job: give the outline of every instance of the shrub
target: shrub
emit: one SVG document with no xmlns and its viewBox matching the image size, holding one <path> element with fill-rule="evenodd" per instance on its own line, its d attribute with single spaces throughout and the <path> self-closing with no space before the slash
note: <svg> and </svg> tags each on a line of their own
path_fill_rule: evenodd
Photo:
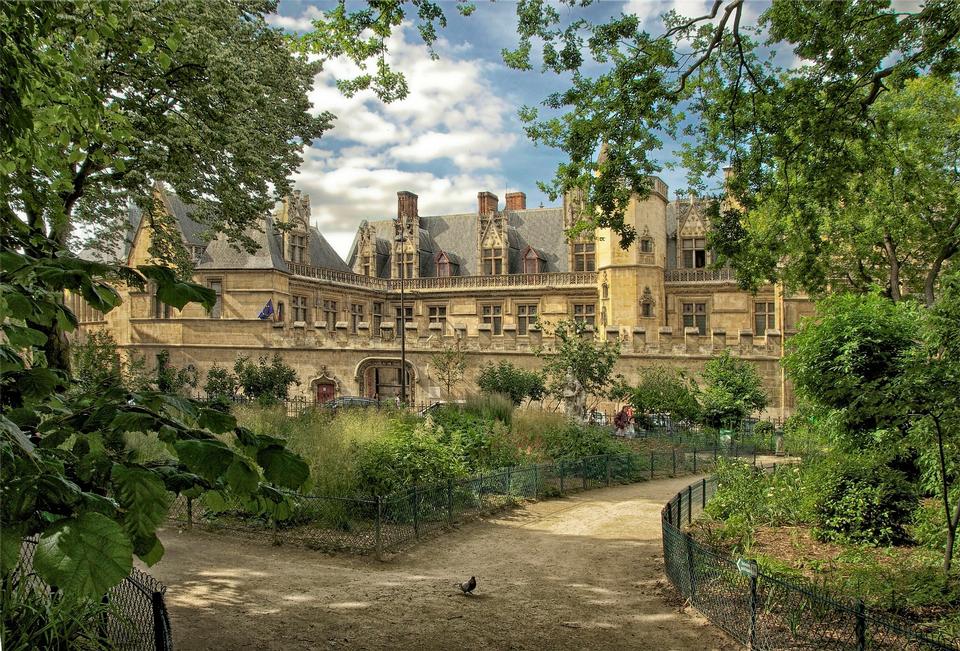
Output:
<svg viewBox="0 0 960 651">
<path fill-rule="evenodd" d="M 578 424 L 567 421 L 563 427 L 552 429 L 545 429 L 541 434 L 544 452 L 549 459 L 556 460 L 564 460 L 597 455 L 612 454 L 626 454 L 629 450 L 623 443 L 613 438 L 606 429 L 598 427 Z"/>
<path fill-rule="evenodd" d="M 234 368 L 237 383 L 243 390 L 245 396 L 265 403 L 287 400 L 291 383 L 300 386 L 295 370 L 283 361 L 279 354 L 275 354 L 270 363 L 265 356 L 260 356 L 257 363 L 250 362 L 248 357 L 241 356 L 237 358 Z"/>
<path fill-rule="evenodd" d="M 774 425 L 768 421 L 761 421 L 757 423 L 753 429 L 753 435 L 758 439 L 772 436 L 775 431 Z"/>
<path fill-rule="evenodd" d="M 536 400 L 541 400 L 545 394 L 544 376 L 538 372 L 525 370 L 505 361 L 500 361 L 497 365 L 489 364 L 481 370 L 478 380 L 478 385 L 484 394 L 502 394 L 508 396 L 514 405 L 520 405 L 525 399 Z"/>
<path fill-rule="evenodd" d="M 917 504 L 917 497 L 912 486 L 901 472 L 892 469 L 883 463 L 865 458 L 861 455 L 855 458 L 836 457 L 822 464 L 822 472 L 817 481 L 818 491 L 813 514 L 816 534 L 822 539 L 881 545 L 901 543 L 909 539 L 906 527 Z"/>
<path fill-rule="evenodd" d="M 354 446 L 358 487 L 361 493 L 372 495 L 386 495 L 417 484 L 431 484 L 467 475 L 467 468 L 452 446 L 442 443 L 443 431 L 428 420 L 415 425 L 407 420 L 398 420 L 393 421 L 392 431 L 385 437 Z"/>
<path fill-rule="evenodd" d="M 511 431 L 511 436 L 515 446 L 524 451 L 527 455 L 541 459 L 545 458 L 544 447 L 544 440 L 550 437 L 553 432 L 566 428 L 568 424 L 566 417 L 561 413 L 530 409 L 529 410 L 519 409 L 514 413 Z"/>
<path fill-rule="evenodd" d="M 734 421 L 738 422 L 748 415 L 761 410 L 768 404 L 768 399 L 763 389 L 762 381 L 756 369 L 751 363 L 731 356 L 730 351 L 726 351 L 707 362 L 702 375 L 705 383 L 701 401 L 704 421 L 713 426 L 717 426 Z"/>
<path fill-rule="evenodd" d="M 697 386 L 681 371 L 663 366 L 655 366 L 643 371 L 636 387 L 624 387 L 623 392 L 640 417 L 656 413 L 669 413 L 678 421 L 696 421 L 700 415 L 700 407 L 697 396 Z"/>
<path fill-rule="evenodd" d="M 442 431 L 439 436 L 441 442 L 451 446 L 461 458 L 469 472 L 474 473 L 483 470 L 500 468 L 519 464 L 522 456 L 517 448 L 512 442 L 508 425 L 501 421 L 490 418 L 471 410 L 459 408 L 453 405 L 448 405 L 434 416 L 434 422 Z M 511 410 L 513 405 L 508 399 L 504 399 Z"/>
<path fill-rule="evenodd" d="M 210 369 L 207 374 L 207 378 L 203 388 L 208 400 L 217 403 L 227 404 L 233 400 L 236 394 L 238 387 L 237 378 L 229 370 L 222 367 L 215 363 Z"/>
</svg>

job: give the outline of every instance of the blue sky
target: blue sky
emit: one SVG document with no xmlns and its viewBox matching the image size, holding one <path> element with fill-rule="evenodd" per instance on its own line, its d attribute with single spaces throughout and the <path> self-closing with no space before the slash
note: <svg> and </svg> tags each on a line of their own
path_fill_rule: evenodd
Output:
<svg viewBox="0 0 960 651">
<path fill-rule="evenodd" d="M 472 16 L 459 17 L 452 2 L 446 4 L 449 23 L 435 46 L 440 60 L 432 60 L 413 27 L 402 30 L 391 45 L 392 64 L 407 75 L 410 97 L 387 106 L 368 93 L 344 99 L 333 86 L 335 76 L 350 73 L 350 65 L 335 61 L 317 76 L 311 98 L 316 110 L 329 110 L 338 116 L 335 127 L 309 148 L 296 180 L 297 187 L 311 196 L 313 221 L 343 257 L 361 220 L 396 216 L 396 191 L 407 190 L 418 193 L 420 215 L 475 211 L 478 191 L 490 191 L 498 195 L 503 204 L 505 191 L 525 191 L 528 207 L 557 205 L 537 189 L 536 181 L 550 179 L 561 155 L 558 151 L 536 146 L 525 137 L 516 111 L 522 105 L 538 105 L 547 94 L 564 86 L 556 76 L 510 70 L 503 65 L 499 51 L 516 45 L 515 6 L 512 2 L 480 3 Z M 587 10 L 593 19 L 630 11 L 643 18 L 651 31 L 658 32 L 659 16 L 672 8 L 684 15 L 703 15 L 708 4 L 706 0 L 634 0 L 630 2 L 605 2 Z M 282 0 L 277 14 L 269 22 L 292 32 L 310 29 L 309 21 L 334 3 Z M 684 185 L 683 170 L 664 170 L 661 176 L 673 190 Z M 767 6 L 764 2 L 749 2 L 746 19 L 755 17 Z M 674 143 L 665 143 L 663 161 L 669 159 Z"/>
</svg>

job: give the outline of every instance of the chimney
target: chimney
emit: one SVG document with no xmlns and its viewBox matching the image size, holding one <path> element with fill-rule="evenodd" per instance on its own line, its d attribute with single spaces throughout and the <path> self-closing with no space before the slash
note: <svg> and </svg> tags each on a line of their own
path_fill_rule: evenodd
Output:
<svg viewBox="0 0 960 651">
<path fill-rule="evenodd" d="M 418 195 L 408 191 L 400 191 L 397 193 L 398 199 L 398 217 L 403 217 L 418 218 Z"/>
<path fill-rule="evenodd" d="M 478 193 L 478 213 L 482 215 L 489 215 L 493 213 L 497 210 L 499 200 L 497 196 L 490 192 L 486 191 Z"/>
<path fill-rule="evenodd" d="M 506 209 L 509 211 L 518 211 L 526 209 L 526 196 L 524 192 L 508 192 L 506 195 Z"/>
</svg>

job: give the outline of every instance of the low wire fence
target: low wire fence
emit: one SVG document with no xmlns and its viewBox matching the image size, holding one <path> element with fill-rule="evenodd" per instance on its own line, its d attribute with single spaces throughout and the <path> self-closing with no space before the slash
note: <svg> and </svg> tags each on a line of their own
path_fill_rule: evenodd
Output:
<svg viewBox="0 0 960 651">
<path fill-rule="evenodd" d="M 960 648 L 956 643 L 932 637 L 917 630 L 909 623 L 885 614 L 881 615 L 865 607 L 862 601 L 849 602 L 811 586 L 795 583 L 762 571 L 751 561 L 733 559 L 722 552 L 700 544 L 681 528 L 690 523 L 715 493 L 717 486 L 716 478 L 709 478 L 689 485 L 666 504 L 662 512 L 662 532 L 665 572 L 669 580 L 684 598 L 711 621 L 750 649 L 873 650 L 954 650 Z"/>
<path fill-rule="evenodd" d="M 96 626 L 100 643 L 104 643 L 110 648 L 128 651 L 171 651 L 173 647 L 170 623 L 164 600 L 166 587 L 146 573 L 134 567 L 131 573 L 105 595 L 102 601 L 104 606 L 102 619 Z M 21 551 L 17 566 L 10 576 L 13 589 L 29 590 L 36 596 L 49 600 L 55 599 L 56 590 L 47 585 L 32 569 L 37 540 L 27 538 L 21 545 Z"/>
<path fill-rule="evenodd" d="M 511 467 L 435 484 L 413 486 L 386 496 L 344 497 L 288 493 L 289 512 L 278 518 L 256 515 L 238 499 L 212 506 L 205 498 L 194 500 L 178 495 L 169 512 L 170 519 L 183 526 L 270 537 L 277 544 L 289 542 L 320 550 L 380 554 L 397 550 L 436 530 L 451 526 L 463 520 L 513 506 L 524 500 L 548 498 L 590 489 L 709 470 L 718 458 L 728 456 L 728 449 L 715 447 L 707 450 L 598 455 L 533 465 Z"/>
</svg>

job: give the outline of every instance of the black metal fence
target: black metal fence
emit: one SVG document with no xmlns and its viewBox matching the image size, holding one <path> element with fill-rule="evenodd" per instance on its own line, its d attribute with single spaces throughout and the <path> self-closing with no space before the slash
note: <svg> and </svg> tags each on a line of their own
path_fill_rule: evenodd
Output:
<svg viewBox="0 0 960 651">
<path fill-rule="evenodd" d="M 293 543 L 320 550 L 380 554 L 397 550 L 431 532 L 474 516 L 490 513 L 525 500 L 559 496 L 577 491 L 707 470 L 719 457 L 728 456 L 726 447 L 706 450 L 600 455 L 533 465 L 510 467 L 438 484 L 414 486 L 386 496 L 362 497 L 341 497 L 288 493 L 291 508 L 284 518 L 275 518 L 254 515 L 239 501 L 211 509 L 203 499 L 192 500 L 179 496 L 172 505 L 169 517 L 183 526 L 235 532 L 270 538 L 276 543 Z"/>
<path fill-rule="evenodd" d="M 690 485 L 667 503 L 662 512 L 662 535 L 666 576 L 684 598 L 711 621 L 751 649 L 867 650 L 958 649 L 957 643 L 937 639 L 918 631 L 907 622 L 873 612 L 860 601 L 851 603 L 808 585 L 801 585 L 764 572 L 750 561 L 732 559 L 724 553 L 700 544 L 682 530 L 683 525 L 691 523 L 695 513 L 701 511 L 717 489 L 716 478 L 708 478 Z"/>
<path fill-rule="evenodd" d="M 170 623 L 164 600 L 166 587 L 151 576 L 134 567 L 128 576 L 105 595 L 103 600 L 105 617 L 98 625 L 100 641 L 110 648 L 128 651 L 171 651 L 173 647 Z M 33 570 L 33 559 L 36 548 L 36 539 L 27 539 L 22 542 L 19 561 L 11 576 L 18 589 L 26 589 L 46 599 L 52 599 L 55 593 Z"/>
</svg>

